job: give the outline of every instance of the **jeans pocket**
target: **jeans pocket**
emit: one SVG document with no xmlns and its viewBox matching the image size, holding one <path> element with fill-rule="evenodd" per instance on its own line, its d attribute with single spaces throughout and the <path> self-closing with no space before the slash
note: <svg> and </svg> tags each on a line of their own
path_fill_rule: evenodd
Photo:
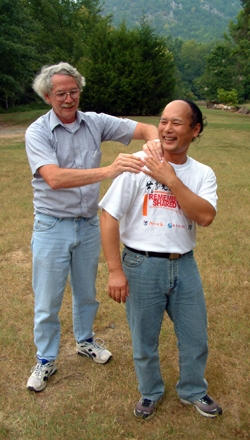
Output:
<svg viewBox="0 0 250 440">
<path fill-rule="evenodd" d="M 48 216 L 44 214 L 36 214 L 35 216 L 33 228 L 33 231 L 38 232 L 46 231 L 54 227 L 54 226 L 57 222 L 60 219 L 56 218 L 58 217 Z"/>
<path fill-rule="evenodd" d="M 122 253 L 122 264 L 127 267 L 137 267 L 141 265 L 146 257 L 147 256 L 140 255 L 130 251 L 125 248 Z"/>
</svg>

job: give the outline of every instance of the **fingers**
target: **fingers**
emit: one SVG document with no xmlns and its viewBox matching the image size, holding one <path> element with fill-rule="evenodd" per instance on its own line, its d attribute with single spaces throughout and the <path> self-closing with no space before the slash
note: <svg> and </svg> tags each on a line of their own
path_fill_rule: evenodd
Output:
<svg viewBox="0 0 250 440">
<path fill-rule="evenodd" d="M 161 165 L 159 164 L 162 162 L 162 158 L 159 162 L 158 158 L 157 158 L 153 156 L 146 156 L 142 159 L 144 163 L 148 166 L 148 165 L 153 166 Z"/>
<path fill-rule="evenodd" d="M 124 172 L 130 172 L 137 173 L 141 172 L 144 166 L 144 164 L 140 158 L 133 155 L 125 154 L 119 154 L 119 155 L 112 164 L 112 165 L 108 167 L 110 171 L 109 172 L 109 178 L 114 178 L 118 176 L 120 174 Z"/>
<path fill-rule="evenodd" d="M 160 140 L 156 139 L 157 140 L 152 140 L 143 145 L 143 151 L 150 157 L 154 157 L 158 159 L 159 160 L 161 160 L 163 156 L 163 151 Z"/>
<path fill-rule="evenodd" d="M 127 280 L 123 272 L 124 271 L 117 271 L 114 273 L 109 274 L 108 287 L 108 293 L 111 298 L 115 301 L 119 303 L 123 302 L 124 304 L 126 301 L 127 296 L 129 296 L 129 289 Z"/>
<path fill-rule="evenodd" d="M 146 170 L 144 167 L 143 172 L 150 175 L 151 174 L 156 171 L 159 171 L 163 166 L 164 158 L 160 160 L 155 157 L 150 157 L 148 156 L 142 159 L 147 168 Z"/>
<path fill-rule="evenodd" d="M 126 288 L 112 288 L 108 287 L 108 293 L 110 297 L 111 298 L 115 301 L 119 303 L 125 303 L 126 301 L 127 296 L 129 296 L 128 292 Z"/>
<path fill-rule="evenodd" d="M 167 186 L 171 187 L 171 182 L 173 182 L 173 179 L 176 178 L 176 173 L 172 165 L 164 158 L 160 161 L 153 157 L 146 157 L 143 159 L 146 166 L 142 171 L 147 175 L 153 178 L 160 183 Z"/>
<path fill-rule="evenodd" d="M 128 167 L 136 169 L 139 171 L 141 171 L 141 169 L 144 165 L 141 159 L 141 158 L 138 157 L 133 155 L 127 154 L 120 154 L 116 159 L 119 164 L 123 167 L 128 168 Z"/>
</svg>

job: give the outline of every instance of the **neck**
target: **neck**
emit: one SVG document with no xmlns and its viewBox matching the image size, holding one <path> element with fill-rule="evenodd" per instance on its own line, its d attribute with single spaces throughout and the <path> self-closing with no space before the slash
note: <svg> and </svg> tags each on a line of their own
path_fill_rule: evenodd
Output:
<svg viewBox="0 0 250 440">
<path fill-rule="evenodd" d="M 186 154 L 182 155 L 178 154 L 168 154 L 166 151 L 164 154 L 164 158 L 168 161 L 177 165 L 181 165 L 186 163 L 187 159 L 188 158 Z"/>
</svg>

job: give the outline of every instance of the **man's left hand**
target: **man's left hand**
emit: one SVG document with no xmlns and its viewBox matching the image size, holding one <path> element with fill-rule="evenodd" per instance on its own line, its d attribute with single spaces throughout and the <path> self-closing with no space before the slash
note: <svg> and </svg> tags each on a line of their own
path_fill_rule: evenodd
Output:
<svg viewBox="0 0 250 440">
<path fill-rule="evenodd" d="M 143 172 L 148 175 L 152 177 L 158 182 L 163 184 L 169 187 L 171 187 L 171 183 L 173 179 L 176 179 L 176 174 L 174 169 L 170 163 L 164 158 L 163 157 L 160 161 L 154 157 L 146 157 L 142 159 L 148 169 L 143 168 Z"/>
</svg>

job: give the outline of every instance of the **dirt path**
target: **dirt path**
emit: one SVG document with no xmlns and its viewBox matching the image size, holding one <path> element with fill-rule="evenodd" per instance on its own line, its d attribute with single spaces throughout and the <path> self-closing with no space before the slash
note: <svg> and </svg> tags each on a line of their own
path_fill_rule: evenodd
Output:
<svg viewBox="0 0 250 440">
<path fill-rule="evenodd" d="M 13 138 L 23 140 L 24 138 L 24 136 L 27 126 L 19 125 L 9 125 L 4 123 L 0 123 L 0 139 L 3 138 Z"/>
</svg>

